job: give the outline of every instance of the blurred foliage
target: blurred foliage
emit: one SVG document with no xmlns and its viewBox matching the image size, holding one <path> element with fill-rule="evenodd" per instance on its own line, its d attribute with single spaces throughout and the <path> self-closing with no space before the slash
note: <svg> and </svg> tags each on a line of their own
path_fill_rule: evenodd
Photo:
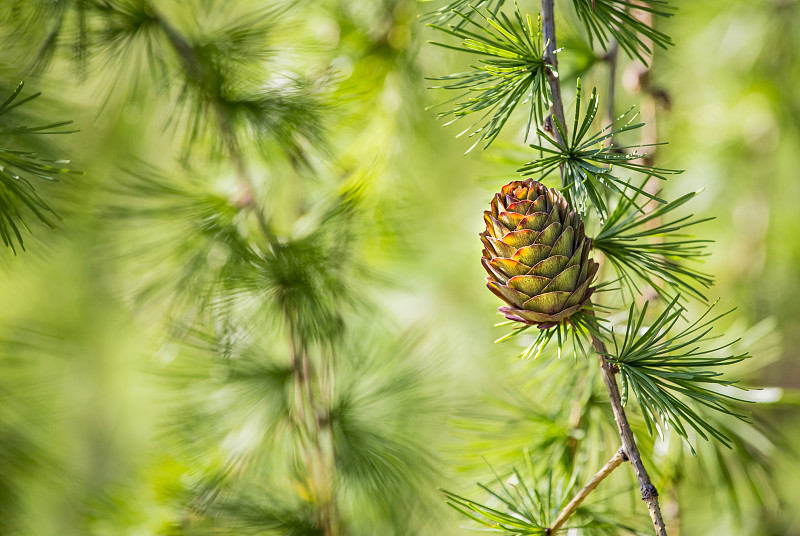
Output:
<svg viewBox="0 0 800 536">
<path fill-rule="evenodd" d="M 14 109 L 35 99 L 40 93 L 33 94 L 25 98 L 19 98 L 25 83 L 21 82 L 0 105 L 0 119 L 4 125 L 0 130 L 0 138 L 12 143 L 11 147 L 0 147 L 0 237 L 5 245 L 16 253 L 15 242 L 24 250 L 22 231 L 31 231 L 23 216 L 25 212 L 31 213 L 41 222 L 52 228 L 55 214 L 37 193 L 31 179 L 55 180 L 53 175 L 69 173 L 70 169 L 63 167 L 69 160 L 50 160 L 25 147 L 30 144 L 30 138 L 48 134 L 66 134 L 71 132 L 61 129 L 71 121 L 64 121 L 34 126 L 15 124 L 20 118 L 9 117 Z"/>
<path fill-rule="evenodd" d="M 623 0 L 572 0 L 578 17 L 582 20 L 591 47 L 596 39 L 601 48 L 607 49 L 611 38 L 631 57 L 636 57 L 645 64 L 652 51 L 652 42 L 665 49 L 670 45 L 674 44 L 668 35 L 655 29 L 638 15 L 645 13 L 666 17 L 671 16 L 674 8 L 665 0 L 644 0 L 634 3 Z"/>
<path fill-rule="evenodd" d="M 582 353 L 544 351 L 537 360 L 513 361 L 536 337 L 528 333 L 492 346 L 493 297 L 483 289 L 478 234 L 490 194 L 536 154 L 523 148 L 505 164 L 462 154 L 468 147 L 424 110 L 441 96 L 425 93 L 425 78 L 468 69 L 462 58 L 423 43 L 440 37 L 417 20 L 417 14 L 453 4 L 389 0 L 303 2 L 94 0 L 0 2 L 0 92 L 5 100 L 25 80 L 20 99 L 42 92 L 3 121 L 1 146 L 86 172 L 55 184 L 33 178 L 34 195 L 59 215 L 52 228 L 25 237 L 25 252 L 2 248 L 0 331 L 0 534 L 324 534 L 326 524 L 349 534 L 467 534 L 435 489 L 440 486 L 459 496 L 475 496 L 471 482 L 484 479 L 486 458 L 503 485 L 528 459 L 535 470 L 519 471 L 518 482 L 542 478 L 543 468 L 560 467 L 551 481 L 580 486 L 616 449 L 619 443 L 601 378 Z M 800 106 L 795 85 L 800 5 L 794 1 L 714 2 L 675 2 L 674 16 L 656 19 L 655 26 L 676 44 L 666 53 L 656 50 L 648 87 L 625 82 L 637 65 L 621 58 L 617 109 L 626 110 L 647 88 L 664 87 L 673 111 L 659 110 L 658 166 L 687 169 L 665 182 L 665 199 L 705 187 L 686 207 L 699 216 L 714 215 L 702 233 L 716 241 L 702 270 L 719 281 L 713 291 L 739 307 L 739 318 L 723 331 L 743 338 L 728 351 L 755 356 L 725 368 L 744 385 L 776 385 L 743 394 L 756 402 L 750 424 L 722 414 L 704 414 L 731 442 L 731 449 L 689 434 L 696 458 L 672 431 L 652 442 L 636 404 L 628 405 L 639 444 L 661 492 L 668 523 L 684 534 L 800 534 L 796 464 L 800 330 L 797 182 Z M 562 85 L 569 93 L 577 76 L 602 90 L 607 74 L 571 7 L 558 21 Z M 643 510 L 629 469 L 621 468 L 598 489 L 585 517 L 608 530 L 607 505 L 636 514 L 616 521 L 636 532 Z M 511 116 L 494 147 L 515 147 L 523 142 L 528 114 Z M 68 120 L 73 134 L 41 138 L 14 129 L 22 125 L 55 125 Z M 458 24 L 444 8 L 429 22 Z M 539 4 L 520 2 L 521 12 L 536 14 Z M 504 2 L 475 3 L 493 12 Z"/>
</svg>

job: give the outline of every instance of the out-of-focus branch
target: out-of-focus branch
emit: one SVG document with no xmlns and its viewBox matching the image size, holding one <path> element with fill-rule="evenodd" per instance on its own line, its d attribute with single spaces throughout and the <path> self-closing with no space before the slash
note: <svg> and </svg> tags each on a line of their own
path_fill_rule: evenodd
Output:
<svg viewBox="0 0 800 536">
<path fill-rule="evenodd" d="M 659 104 L 665 109 L 669 110 L 671 103 L 669 95 L 665 89 L 652 83 L 651 73 L 653 68 L 653 59 L 651 55 L 647 64 L 639 60 L 634 61 L 628 65 L 622 76 L 622 84 L 628 92 L 641 94 L 639 107 L 643 125 L 639 145 L 648 146 L 646 154 L 635 162 L 650 166 L 654 166 L 658 140 L 657 111 Z M 643 189 L 650 195 L 656 196 L 660 188 L 660 180 L 652 176 L 645 184 Z M 633 10 L 632 15 L 648 26 L 653 25 L 653 14 L 644 10 Z M 658 300 L 658 293 L 649 286 L 643 292 L 643 298 L 648 301 Z M 643 208 L 647 211 L 654 210 L 658 205 L 655 201 L 649 201 Z M 651 228 L 660 225 L 660 218 L 655 218 L 647 224 Z M 644 43 L 653 51 L 652 41 L 643 36 Z"/>
<path fill-rule="evenodd" d="M 315 395 L 312 381 L 316 376 L 308 351 L 303 341 L 299 340 L 291 324 L 293 320 L 289 318 L 289 331 L 292 368 L 295 379 L 295 398 L 294 421 L 301 435 L 300 454 L 309 478 L 305 483 L 318 506 L 316 510 L 319 525 L 325 536 L 341 536 L 341 529 L 333 489 L 333 458 L 331 429 L 327 417 L 326 409 Z"/>
<path fill-rule="evenodd" d="M 602 58 L 608 65 L 608 87 L 606 99 L 607 100 L 606 115 L 606 124 L 612 124 L 616 118 L 615 111 L 615 101 L 616 83 L 618 60 L 618 51 L 619 47 L 616 41 L 612 40 L 610 44 L 608 52 Z M 612 146 L 614 142 L 613 136 L 607 139 L 606 142 L 608 147 Z"/>
<path fill-rule="evenodd" d="M 212 99 L 214 110 L 220 122 L 220 126 L 240 182 L 240 190 L 237 201 L 237 205 L 248 208 L 255 215 L 260 229 L 267 241 L 270 248 L 274 250 L 278 243 L 277 239 L 272 231 L 262 206 L 258 203 L 254 185 L 248 172 L 243 153 L 235 135 L 228 111 Z M 187 75 L 198 80 L 205 78 L 206 69 L 191 43 L 156 10 L 151 6 L 152 11 L 160 27 L 178 56 Z"/>
<path fill-rule="evenodd" d="M 658 104 L 662 105 L 665 109 L 669 109 L 671 103 L 669 95 L 666 90 L 652 83 L 651 74 L 653 63 L 652 56 L 647 64 L 638 60 L 631 62 L 623 74 L 622 81 L 627 91 L 631 93 L 641 93 L 640 111 L 642 120 L 645 125 L 642 130 L 641 144 L 657 144 L 657 120 L 656 113 Z M 648 26 L 653 26 L 653 14 L 644 10 L 633 10 L 632 15 Z M 656 146 L 648 148 L 647 154 L 643 158 L 641 164 L 652 165 L 655 159 Z M 651 179 L 644 188 L 650 193 L 656 192 L 658 183 L 657 179 Z M 644 43 L 652 50 L 653 46 L 652 41 L 643 36 Z"/>
</svg>

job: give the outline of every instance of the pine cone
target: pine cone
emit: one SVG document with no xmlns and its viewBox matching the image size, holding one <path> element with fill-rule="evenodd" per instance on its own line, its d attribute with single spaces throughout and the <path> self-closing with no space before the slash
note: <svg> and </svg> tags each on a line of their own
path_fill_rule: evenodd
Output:
<svg viewBox="0 0 800 536">
<path fill-rule="evenodd" d="M 482 263 L 488 274 L 487 287 L 509 305 L 497 309 L 509 319 L 535 325 L 542 329 L 554 326 L 583 308 L 596 287 L 589 287 L 598 269 L 598 264 L 588 257 L 591 245 L 585 234 L 580 215 L 569 207 L 563 196 L 556 189 L 547 189 L 542 183 L 530 179 L 523 181 L 514 181 L 504 186 L 491 202 L 491 210 L 485 212 L 486 231 L 480 234 L 484 246 Z"/>
</svg>

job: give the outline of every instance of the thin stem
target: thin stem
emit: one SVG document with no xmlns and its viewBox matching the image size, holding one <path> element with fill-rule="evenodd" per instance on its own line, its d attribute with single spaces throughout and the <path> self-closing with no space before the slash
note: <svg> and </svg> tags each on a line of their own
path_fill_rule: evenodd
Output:
<svg viewBox="0 0 800 536">
<path fill-rule="evenodd" d="M 621 399 L 612 367 L 605 358 L 608 354 L 605 344 L 599 339 L 592 335 L 592 343 L 598 354 L 603 378 L 606 384 L 622 444 L 622 448 L 630 460 L 639 483 L 643 499 L 647 505 L 657 536 L 666 536 L 666 530 L 658 502 L 658 494 L 644 466 L 621 402 Z M 551 65 L 557 69 L 554 11 L 553 0 L 542 0 L 543 35 L 546 43 L 546 48 Z M 561 96 L 560 85 L 557 77 L 550 73 L 549 79 L 553 100 L 553 112 L 559 120 L 566 131 L 566 124 Z M 564 145 L 567 141 L 561 139 L 557 131 L 555 140 Z M 564 185 L 563 166 L 561 170 L 562 185 Z"/>
<path fill-rule="evenodd" d="M 606 124 L 612 124 L 616 118 L 615 113 L 615 97 L 618 57 L 618 44 L 616 40 L 612 40 L 608 51 L 602 59 L 608 63 L 608 81 L 606 119 Z M 612 135 L 606 141 L 607 147 L 611 147 L 615 141 Z"/>
<path fill-rule="evenodd" d="M 545 533 L 549 535 L 554 533 L 560 529 L 570 516 L 574 513 L 585 498 L 608 476 L 618 467 L 623 463 L 629 459 L 621 447 L 615 454 L 592 478 L 572 499 L 561 511 L 551 526 Z"/>
<path fill-rule="evenodd" d="M 658 493 L 651 481 L 642 461 L 641 456 L 636 445 L 630 425 L 625 414 L 612 366 L 606 359 L 608 353 L 604 342 L 592 335 L 592 343 L 598 355 L 603 378 L 608 390 L 614 416 L 622 443 L 622 448 L 630 460 L 639 483 L 642 497 L 646 504 L 657 536 L 667 536 L 666 529 L 658 502 Z"/>
<path fill-rule="evenodd" d="M 608 354 L 605 343 L 592 334 L 592 343 L 598 355 L 602 375 L 608 391 L 612 409 L 622 443 L 622 448 L 630 460 L 639 483 L 642 497 L 646 504 L 657 536 L 667 536 L 666 530 L 658 500 L 658 493 L 650 478 L 642 461 L 623 407 L 618 387 L 614 375 L 618 370 L 605 359 Z M 617 45 L 615 41 L 605 59 L 609 62 L 609 93 L 607 114 L 612 122 L 614 118 L 614 98 L 616 86 Z"/>
<path fill-rule="evenodd" d="M 665 109 L 669 109 L 669 96 L 664 89 L 653 84 L 651 74 L 655 60 L 651 54 L 647 63 L 638 60 L 631 63 L 623 75 L 623 81 L 627 80 L 627 85 L 630 93 L 641 93 L 640 106 L 640 113 L 644 126 L 641 130 L 640 142 L 641 146 L 648 146 L 647 152 L 635 163 L 650 166 L 654 165 L 657 148 L 658 134 L 657 112 L 659 101 Z M 651 177 L 646 183 L 643 190 L 652 196 L 657 196 L 661 186 L 661 181 L 655 177 Z M 645 10 L 634 9 L 632 15 L 646 25 L 652 28 L 653 22 L 652 13 Z M 657 300 L 660 296 L 650 284 L 643 289 L 641 299 L 649 301 Z M 656 201 L 651 199 L 643 207 L 646 212 L 650 212 L 656 209 L 659 205 Z M 661 218 L 654 218 L 647 223 L 647 229 L 652 229 L 661 225 Z M 652 41 L 645 36 L 643 40 L 646 46 L 653 50 Z M 650 242 L 657 243 L 664 241 L 658 237 L 652 237 Z"/>
<path fill-rule="evenodd" d="M 555 30 L 554 7 L 554 0 L 542 0 L 542 31 L 545 44 L 545 54 L 552 69 L 546 70 L 551 91 L 553 103 L 552 107 L 553 113 L 561 124 L 566 134 L 567 131 L 567 124 L 565 118 L 559 79 L 557 75 L 558 63 L 556 52 L 557 48 Z M 557 142 L 565 148 L 567 141 L 562 139 L 560 134 L 556 128 L 551 128 Z"/>
</svg>

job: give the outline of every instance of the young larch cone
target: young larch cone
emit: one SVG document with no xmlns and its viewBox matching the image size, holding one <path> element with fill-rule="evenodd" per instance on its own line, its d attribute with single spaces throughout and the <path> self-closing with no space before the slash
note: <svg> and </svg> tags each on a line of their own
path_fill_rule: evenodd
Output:
<svg viewBox="0 0 800 536">
<path fill-rule="evenodd" d="M 579 213 L 570 209 L 564 197 L 556 189 L 549 189 L 532 178 L 522 181 L 514 181 L 504 186 L 491 202 L 491 210 L 485 212 L 486 231 L 479 234 L 484 245 L 482 264 L 488 273 L 487 286 L 508 305 L 497 309 L 509 319 L 535 325 L 542 329 L 552 327 L 582 309 L 589 300 L 595 288 L 590 286 L 598 270 L 598 264 L 588 257 L 591 246 L 590 241 L 585 235 L 584 226 Z"/>
</svg>

